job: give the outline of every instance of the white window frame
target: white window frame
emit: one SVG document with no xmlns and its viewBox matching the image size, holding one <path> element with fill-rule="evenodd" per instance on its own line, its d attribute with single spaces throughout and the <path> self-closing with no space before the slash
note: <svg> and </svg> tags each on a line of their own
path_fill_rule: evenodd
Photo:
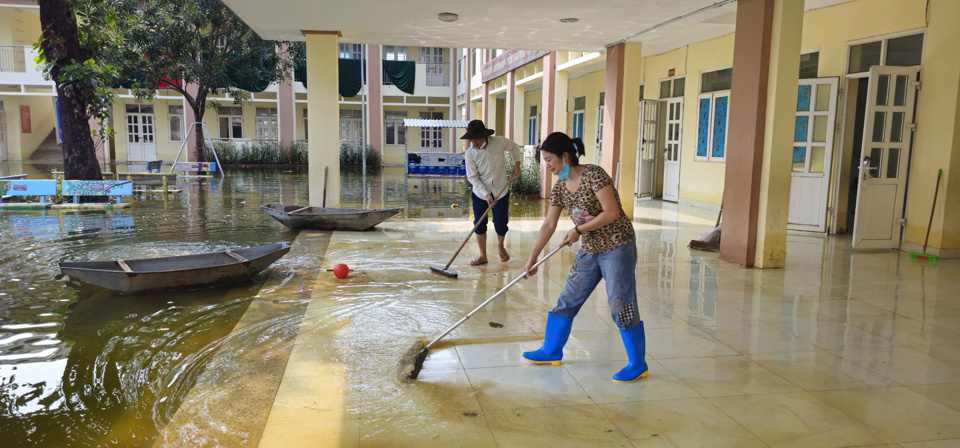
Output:
<svg viewBox="0 0 960 448">
<path fill-rule="evenodd" d="M 168 105 L 168 142 L 182 142 L 185 136 L 184 107 L 181 105 Z M 173 125 L 176 121 L 179 127 L 179 139 L 174 139 L 174 132 Z M 180 113 L 176 113 L 171 111 L 173 107 L 180 107 Z"/>
<path fill-rule="evenodd" d="M 817 53 L 821 53 L 821 48 L 819 45 L 818 47 L 802 50 L 800 54 L 801 57 L 808 54 Z M 819 61 L 818 64 L 818 70 L 817 77 L 819 77 Z M 808 79 L 813 79 L 811 78 L 805 78 Z"/>
<path fill-rule="evenodd" d="M 694 160 L 698 161 L 724 163 L 726 154 L 729 149 L 728 143 L 729 137 L 730 89 L 720 90 L 703 93 L 703 76 L 706 74 L 732 69 L 732 65 L 726 65 L 705 70 L 701 70 L 698 75 L 698 80 L 700 93 L 698 96 L 695 111 L 699 121 L 700 101 L 706 98 L 711 102 L 709 108 L 710 112 L 708 120 L 709 125 L 708 130 L 708 135 L 707 156 L 702 156 L 697 155 L 697 145 L 699 138 L 699 122 L 697 122 L 697 134 L 694 147 Z M 724 135 L 724 157 L 717 157 L 713 156 L 713 146 L 714 128 L 713 124 L 715 119 L 716 99 L 722 97 L 727 97 L 726 121 L 727 131 Z"/>
<path fill-rule="evenodd" d="M 674 98 L 684 98 L 687 92 L 686 78 L 686 74 L 680 74 L 682 75 L 677 75 L 658 79 L 656 86 L 657 90 L 657 95 L 655 99 L 662 100 L 668 100 Z M 674 81 L 679 79 L 684 79 L 684 94 L 679 96 L 674 96 Z M 661 97 L 660 94 L 661 84 L 666 81 L 670 81 L 670 95 L 666 97 Z"/>
<path fill-rule="evenodd" d="M 595 158 L 595 164 L 599 165 L 602 163 L 603 135 L 604 118 L 605 98 L 605 91 L 600 91 L 598 97 L 598 102 L 596 122 L 596 129 Z"/>
<path fill-rule="evenodd" d="M 575 109 L 573 110 L 571 118 L 572 129 L 570 134 L 572 138 L 579 138 L 583 139 L 583 132 L 585 132 L 584 118 L 585 120 L 586 98 L 584 94 L 573 99 Z M 584 106 L 581 108 L 577 108 L 576 103 L 579 98 L 584 98 Z M 578 120 L 580 124 L 580 127 L 584 128 L 578 136 L 578 129 L 577 124 Z M 578 119 L 577 115 L 579 115 L 579 120 Z"/>
<path fill-rule="evenodd" d="M 220 112 L 218 112 L 218 121 L 219 131 L 218 135 L 220 139 L 228 139 L 232 140 L 239 139 L 243 139 L 243 132 L 244 124 L 241 106 L 231 106 L 222 108 Z M 235 118 L 239 118 L 240 124 L 240 135 L 238 136 L 233 134 L 233 124 Z M 224 137 L 223 120 L 225 117 L 228 123 L 227 128 L 226 137 Z M 227 114 L 222 113 L 223 109 L 227 109 L 232 112 L 236 110 L 240 111 L 239 115 L 231 113 Z"/>
<path fill-rule="evenodd" d="M 303 111 L 302 123 L 303 125 L 303 140 L 308 140 L 308 108 L 304 108 Z"/>
<path fill-rule="evenodd" d="M 353 59 L 358 60 L 362 59 L 362 44 L 356 44 L 340 43 L 338 46 L 338 53 L 340 59 Z"/>
<path fill-rule="evenodd" d="M 696 143 L 693 148 L 695 161 L 725 163 L 725 156 L 729 150 L 729 134 L 730 90 L 722 90 L 708 93 L 700 94 L 695 109 L 699 121 L 700 100 L 705 99 L 709 99 L 710 103 L 709 109 L 710 111 L 708 121 L 708 134 L 707 141 L 706 156 L 700 156 L 697 154 L 699 138 L 699 122 L 698 120 L 697 127 Z M 717 98 L 723 97 L 727 97 L 726 121 L 727 131 L 724 135 L 724 157 L 713 157 L 714 129 L 714 125 Z"/>
<path fill-rule="evenodd" d="M 407 115 L 407 111 L 385 111 L 384 114 L 385 119 L 384 128 L 384 144 L 391 146 L 406 146 L 407 142 L 407 134 L 406 129 L 404 126 L 404 120 Z M 388 126 L 391 122 L 394 126 L 394 130 L 393 135 L 394 143 L 388 143 L 388 138 L 390 135 L 388 130 Z M 404 129 L 402 143 L 400 129 L 402 128 Z M 399 116 L 403 113 L 403 117 Z"/>
<path fill-rule="evenodd" d="M 903 37 L 921 34 L 923 35 L 923 46 L 921 49 L 921 59 L 926 50 L 928 42 L 926 35 L 927 28 L 916 28 L 912 29 L 854 40 L 847 42 L 844 58 L 844 78 L 848 79 L 869 78 L 869 71 L 854 73 L 850 73 L 849 59 L 851 48 L 858 45 L 879 41 L 881 42 L 880 61 L 879 66 L 886 66 L 887 49 L 888 40 Z"/>
<path fill-rule="evenodd" d="M 408 54 L 406 46 L 402 46 L 386 45 L 384 48 L 384 59 L 390 61 L 408 61 Z"/>
<path fill-rule="evenodd" d="M 362 144 L 362 111 L 359 109 L 343 109 L 340 111 L 339 124 L 339 141 L 342 143 L 348 143 L 358 145 Z M 349 112 L 351 116 L 347 118 L 343 116 L 344 112 Z M 355 138 L 349 138 L 351 132 L 355 134 Z"/>
<path fill-rule="evenodd" d="M 425 64 L 425 71 L 426 77 L 425 84 L 428 86 L 436 86 L 440 87 L 448 85 L 447 80 L 447 71 L 448 63 L 445 47 L 421 47 L 419 57 L 421 63 Z"/>
<path fill-rule="evenodd" d="M 539 105 L 531 105 L 529 109 L 530 110 L 528 118 L 528 145 L 535 145 L 539 144 Z"/>
<path fill-rule="evenodd" d="M 279 140 L 278 117 L 277 107 L 257 107 L 255 111 L 255 134 L 257 140 L 271 140 L 275 141 Z M 260 115 L 265 110 L 267 115 Z"/>
</svg>

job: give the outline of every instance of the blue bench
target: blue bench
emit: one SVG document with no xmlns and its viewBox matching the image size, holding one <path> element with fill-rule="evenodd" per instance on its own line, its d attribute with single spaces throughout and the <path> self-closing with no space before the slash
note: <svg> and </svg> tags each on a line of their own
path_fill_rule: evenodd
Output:
<svg viewBox="0 0 960 448">
<path fill-rule="evenodd" d="M 61 196 L 73 196 L 73 203 L 79 203 L 79 196 L 115 196 L 117 204 L 121 202 L 121 196 L 133 196 L 133 182 L 124 180 L 120 181 L 108 180 L 96 181 L 98 180 L 63 180 L 61 187 Z"/>
<path fill-rule="evenodd" d="M 213 172 L 217 170 L 216 162 L 175 162 L 171 171 L 182 171 L 187 172 L 194 171 Z"/>
<path fill-rule="evenodd" d="M 55 196 L 57 193 L 57 180 L 37 180 L 14 179 L 10 180 L 0 180 L 0 190 L 3 196 L 40 196 L 42 204 L 47 202 L 47 196 Z"/>
</svg>

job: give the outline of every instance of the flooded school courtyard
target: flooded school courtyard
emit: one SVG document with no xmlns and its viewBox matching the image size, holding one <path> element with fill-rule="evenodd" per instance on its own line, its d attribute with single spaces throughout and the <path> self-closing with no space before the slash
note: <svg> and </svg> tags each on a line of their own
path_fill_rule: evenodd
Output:
<svg viewBox="0 0 960 448">
<path fill-rule="evenodd" d="M 533 277 L 520 282 L 432 348 L 418 380 L 407 380 L 411 350 L 439 334 L 519 275 L 540 227 L 545 202 L 513 199 L 507 246 L 513 260 L 468 267 L 477 250 L 472 240 L 450 269 L 460 274 L 457 280 L 431 272 L 429 266 L 444 266 L 472 227 L 466 180 L 406 177 L 401 169 L 387 169 L 375 175 L 344 175 L 341 207 L 404 207 L 403 213 L 366 232 L 321 232 L 288 230 L 258 209 L 262 203 L 306 204 L 307 181 L 304 169 L 229 169 L 225 179 L 181 179 L 175 196 L 137 195 L 126 210 L 74 212 L 0 211 L 0 441 L 11 447 L 52 446 L 680 446 L 952 446 L 960 437 L 960 309 L 960 262 L 942 259 L 938 266 L 920 266 L 900 252 L 853 252 L 849 239 L 791 231 L 785 270 L 747 270 L 719 260 L 716 254 L 688 250 L 687 243 L 711 228 L 717 216 L 711 211 L 657 201 L 639 201 L 632 221 L 638 237 L 638 304 L 647 329 L 648 378 L 620 385 L 609 379 L 627 360 L 616 326 L 611 322 L 603 284 L 578 314 L 560 366 L 530 365 L 519 354 L 540 347 L 546 318 L 565 282 L 577 248 L 564 248 Z M 292 251 L 250 281 L 219 288 L 143 294 L 119 294 L 60 276 L 57 262 L 146 258 L 220 251 L 281 242 L 291 244 Z M 51 166 L 17 167 L 34 178 L 47 178 Z M 349 265 L 352 273 L 343 280 L 326 271 L 339 262 Z M 556 246 L 571 225 L 564 216 L 550 245 Z"/>
</svg>

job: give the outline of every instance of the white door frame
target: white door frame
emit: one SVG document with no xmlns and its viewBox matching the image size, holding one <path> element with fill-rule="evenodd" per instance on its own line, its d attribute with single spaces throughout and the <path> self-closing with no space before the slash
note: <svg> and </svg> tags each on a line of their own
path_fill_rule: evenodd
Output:
<svg viewBox="0 0 960 448">
<path fill-rule="evenodd" d="M 861 155 L 859 163 L 857 204 L 853 233 L 853 248 L 864 249 L 899 248 L 902 242 L 907 181 L 909 177 L 909 163 L 915 126 L 914 107 L 918 87 L 917 78 L 920 67 L 872 66 L 869 76 Z M 903 105 L 895 106 L 899 81 L 905 79 Z M 896 115 L 901 113 L 899 141 L 893 141 Z M 878 116 L 884 120 L 878 136 L 876 127 Z M 878 105 L 878 93 L 883 93 L 887 96 L 883 104 Z M 896 154 L 895 174 L 891 176 L 890 168 Z M 880 81 L 887 77 L 885 93 L 880 87 Z"/>
<path fill-rule="evenodd" d="M 595 157 L 595 165 L 602 165 L 602 154 L 604 114 L 604 104 L 600 104 L 597 109 L 596 130 Z"/>
<path fill-rule="evenodd" d="M 797 117 L 807 117 L 807 132 L 804 141 L 795 141 L 790 149 L 804 148 L 804 167 L 802 172 L 791 171 L 791 188 L 789 197 L 788 230 L 825 232 L 827 223 L 827 210 L 836 134 L 837 103 L 839 84 L 839 77 L 801 79 L 798 83 L 798 89 L 804 86 L 810 86 L 808 110 L 794 112 Z M 830 86 L 829 107 L 824 111 L 816 111 L 817 93 L 819 86 Z M 812 147 L 824 147 L 822 172 L 811 172 L 812 160 Z M 821 142 L 813 142 L 816 117 L 826 117 L 826 133 L 825 140 Z M 803 210 L 809 211 L 809 207 L 803 207 L 805 200 L 816 199 L 816 218 L 812 220 L 805 216 Z M 808 197 L 809 188 L 818 187 L 815 198 Z"/>
<path fill-rule="evenodd" d="M 657 167 L 657 131 L 660 101 L 655 100 L 640 100 L 639 105 L 638 130 L 635 195 L 636 198 L 652 197 L 656 195 Z M 649 190 L 649 195 L 645 196 L 643 192 L 645 188 Z M 652 135 L 647 135 L 647 131 L 651 131 Z"/>
<path fill-rule="evenodd" d="M 418 144 L 420 152 L 443 152 L 443 128 L 437 127 L 421 127 L 419 134 Z M 420 111 L 419 115 L 421 119 L 442 119 L 442 111 Z M 426 141 L 428 146 L 423 146 Z M 435 146 L 430 146 L 431 142 Z"/>
<path fill-rule="evenodd" d="M 126 133 L 127 161 L 143 162 L 156 160 L 157 155 L 156 138 L 156 122 L 154 112 L 141 112 L 125 112 L 124 122 L 126 126 Z M 137 158 L 131 157 L 135 152 L 133 145 L 136 145 L 136 151 L 140 153 Z M 130 117 L 136 117 L 135 123 L 130 122 Z M 145 120 L 148 116 L 150 120 Z M 132 106 L 128 104 L 127 107 Z"/>
<path fill-rule="evenodd" d="M 673 97 L 665 100 L 667 117 L 665 121 L 664 156 L 663 192 L 662 199 L 666 201 L 677 202 L 679 199 L 679 181 L 681 158 L 683 127 L 683 97 Z M 670 168 L 675 169 L 676 184 L 674 193 L 669 187 L 668 183 L 671 179 L 668 172 Z M 671 106 L 675 104 L 676 108 Z"/>
</svg>

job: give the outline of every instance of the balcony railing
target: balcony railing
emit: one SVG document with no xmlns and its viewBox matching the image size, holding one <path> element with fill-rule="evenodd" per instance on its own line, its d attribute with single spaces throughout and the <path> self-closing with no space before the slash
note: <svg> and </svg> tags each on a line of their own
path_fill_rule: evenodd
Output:
<svg viewBox="0 0 960 448">
<path fill-rule="evenodd" d="M 0 45 L 0 72 L 26 73 L 27 63 L 26 52 L 29 47 L 21 46 Z"/>
</svg>

